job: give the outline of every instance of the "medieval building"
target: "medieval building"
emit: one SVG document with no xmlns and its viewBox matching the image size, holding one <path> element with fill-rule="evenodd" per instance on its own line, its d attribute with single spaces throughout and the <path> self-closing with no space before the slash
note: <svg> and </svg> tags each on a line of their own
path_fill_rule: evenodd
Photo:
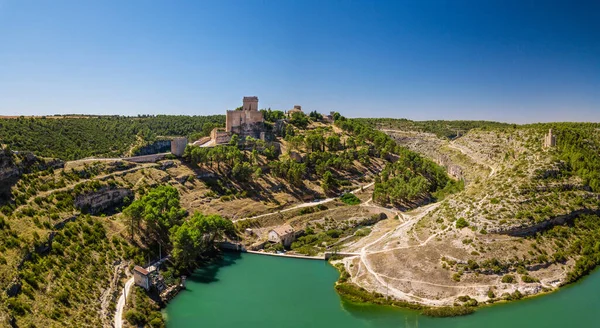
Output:
<svg viewBox="0 0 600 328">
<path fill-rule="evenodd" d="M 264 132 L 264 122 L 263 113 L 258 110 L 258 98 L 254 96 L 252 97 L 243 97 L 243 105 L 241 110 L 228 110 L 226 113 L 226 126 L 225 131 L 231 134 L 237 134 L 241 137 L 251 136 L 255 138 L 260 138 L 261 132 Z"/>
</svg>

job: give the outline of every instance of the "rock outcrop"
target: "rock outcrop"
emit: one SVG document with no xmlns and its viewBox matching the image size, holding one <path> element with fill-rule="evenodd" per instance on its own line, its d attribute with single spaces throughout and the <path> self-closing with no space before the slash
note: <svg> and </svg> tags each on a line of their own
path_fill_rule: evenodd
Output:
<svg viewBox="0 0 600 328">
<path fill-rule="evenodd" d="M 106 209 L 122 203 L 125 197 L 133 198 L 133 193 L 130 189 L 124 188 L 102 188 L 100 190 L 83 194 L 77 196 L 74 203 L 75 207 L 82 211 L 94 214 L 98 213 Z"/>
</svg>

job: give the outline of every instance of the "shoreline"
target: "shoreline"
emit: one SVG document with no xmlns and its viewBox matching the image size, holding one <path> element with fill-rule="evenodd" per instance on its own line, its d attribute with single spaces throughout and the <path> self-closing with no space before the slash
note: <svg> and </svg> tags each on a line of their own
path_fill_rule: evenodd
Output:
<svg viewBox="0 0 600 328">
<path fill-rule="evenodd" d="M 278 254 L 272 253 L 253 251 L 233 251 L 237 253 L 245 253 L 285 258 L 312 260 L 324 260 L 338 271 L 340 275 L 334 284 L 334 289 L 343 302 L 347 302 L 359 306 L 379 306 L 414 312 L 424 316 L 433 317 L 452 317 L 469 315 L 483 309 L 526 301 L 549 295 L 569 287 L 577 285 L 600 269 L 600 267 L 597 267 L 589 273 L 581 277 L 575 282 L 562 285 L 554 289 L 547 291 L 542 291 L 536 294 L 526 295 L 519 299 L 513 300 L 507 300 L 499 298 L 492 302 L 479 303 L 475 306 L 468 306 L 464 305 L 454 306 L 442 306 L 438 307 L 420 303 L 401 301 L 371 292 L 351 282 L 347 282 L 344 279 L 345 268 L 335 264 L 323 257 L 311 256 Z M 167 307 L 169 302 L 176 297 L 185 287 L 178 290 L 164 305 L 163 310 Z M 224 250 L 231 253 L 232 250 Z"/>
</svg>

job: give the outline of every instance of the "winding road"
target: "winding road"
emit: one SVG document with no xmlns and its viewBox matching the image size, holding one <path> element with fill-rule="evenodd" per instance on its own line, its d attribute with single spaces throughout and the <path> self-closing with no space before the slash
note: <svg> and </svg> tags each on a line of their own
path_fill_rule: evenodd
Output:
<svg viewBox="0 0 600 328">
<path fill-rule="evenodd" d="M 116 309 L 114 320 L 114 327 L 117 328 L 122 328 L 122 324 L 123 310 L 126 303 L 126 298 L 130 293 L 131 288 L 134 282 L 134 278 L 133 277 L 126 281 L 123 291 L 120 296 L 117 304 Z"/>
</svg>

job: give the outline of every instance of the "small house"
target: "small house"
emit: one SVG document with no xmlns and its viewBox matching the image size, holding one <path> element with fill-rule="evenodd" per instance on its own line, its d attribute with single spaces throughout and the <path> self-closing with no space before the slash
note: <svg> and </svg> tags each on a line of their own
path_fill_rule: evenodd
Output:
<svg viewBox="0 0 600 328">
<path fill-rule="evenodd" d="M 149 290 L 151 284 L 150 281 L 150 272 L 142 267 L 139 266 L 135 266 L 133 270 L 134 277 L 134 281 L 135 285 L 142 287 L 147 290 Z"/>
<path fill-rule="evenodd" d="M 268 241 L 275 243 L 281 243 L 285 247 L 289 247 L 294 240 L 295 235 L 294 230 L 288 223 L 273 229 L 268 232 Z"/>
</svg>

